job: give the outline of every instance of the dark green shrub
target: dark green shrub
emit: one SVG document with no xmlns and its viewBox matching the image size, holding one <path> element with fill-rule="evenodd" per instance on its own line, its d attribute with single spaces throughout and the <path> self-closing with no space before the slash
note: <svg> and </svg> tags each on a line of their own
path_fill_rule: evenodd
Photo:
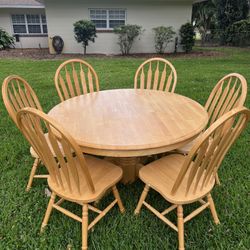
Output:
<svg viewBox="0 0 250 250">
<path fill-rule="evenodd" d="M 212 31 L 215 27 L 216 23 L 216 5 L 215 0 L 209 0 L 205 1 L 198 1 L 193 4 L 192 18 L 192 22 L 194 25 L 198 30 L 201 35 L 201 42 L 203 46 L 207 40 L 211 39 L 211 35 Z"/>
<path fill-rule="evenodd" d="M 192 51 L 192 47 L 194 46 L 195 39 L 195 35 L 194 28 L 191 23 L 187 23 L 182 25 L 179 32 L 181 41 L 180 42 L 180 43 L 185 51 L 187 53 L 191 51 Z"/>
<path fill-rule="evenodd" d="M 7 33 L 6 31 L 1 28 L 0 29 L 0 50 L 5 50 L 3 49 L 9 48 L 13 46 L 14 46 L 14 38 Z"/>
<path fill-rule="evenodd" d="M 157 53 L 162 54 L 166 51 L 165 50 L 170 42 L 173 41 L 173 38 L 176 33 L 174 32 L 172 27 L 158 26 L 160 27 L 153 28 L 153 30 L 155 34 L 154 41 L 155 39 L 155 48 Z"/>
<path fill-rule="evenodd" d="M 246 46 L 250 45 L 250 20 L 242 20 L 232 24 L 232 25 L 228 27 L 226 31 L 227 37 L 227 43 L 234 46 Z"/>
<path fill-rule="evenodd" d="M 217 16 L 216 14 L 218 27 L 220 31 L 219 33 L 220 37 L 220 44 L 224 46 L 227 42 L 228 37 L 227 34 L 226 29 L 232 25 L 234 23 L 242 20 L 247 19 L 249 12 L 249 1 L 247 0 L 215 0 L 215 4 L 217 11 Z"/>
<path fill-rule="evenodd" d="M 138 25 L 122 25 L 118 27 L 117 26 L 114 30 L 114 33 L 118 35 L 118 43 L 120 47 L 120 50 L 123 55 L 128 55 L 136 38 L 140 36 L 142 33 L 142 27 Z"/>
<path fill-rule="evenodd" d="M 86 48 L 89 44 L 89 41 L 94 42 L 95 42 L 95 38 L 97 37 L 96 32 L 96 28 L 94 23 L 90 21 L 86 20 L 80 20 L 73 24 L 74 26 L 74 28 L 75 38 L 78 43 L 82 43 L 82 44 L 84 48 L 84 54 L 86 54 Z"/>
</svg>

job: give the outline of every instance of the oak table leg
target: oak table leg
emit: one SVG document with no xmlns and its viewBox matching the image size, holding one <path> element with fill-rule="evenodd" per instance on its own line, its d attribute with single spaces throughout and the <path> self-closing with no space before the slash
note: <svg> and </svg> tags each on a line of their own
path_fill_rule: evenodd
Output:
<svg viewBox="0 0 250 250">
<path fill-rule="evenodd" d="M 138 158 L 118 158 L 116 161 L 116 162 L 123 170 L 123 174 L 122 183 L 126 184 L 134 182 L 136 179 L 136 166 L 138 162 Z"/>
<path fill-rule="evenodd" d="M 138 175 L 139 169 L 144 165 L 140 164 L 140 158 L 138 157 L 124 157 L 122 158 L 118 158 L 115 160 L 116 164 L 120 166 L 123 170 L 123 177 L 121 181 L 124 184 L 128 184 L 133 183 L 138 177 Z"/>
<path fill-rule="evenodd" d="M 140 169 L 143 165 L 140 162 L 140 157 L 122 157 L 118 158 L 114 157 L 105 157 L 105 160 L 109 161 L 119 166 L 123 169 L 123 177 L 121 181 L 124 184 L 128 184 L 132 183 L 138 178 L 138 174 Z"/>
</svg>

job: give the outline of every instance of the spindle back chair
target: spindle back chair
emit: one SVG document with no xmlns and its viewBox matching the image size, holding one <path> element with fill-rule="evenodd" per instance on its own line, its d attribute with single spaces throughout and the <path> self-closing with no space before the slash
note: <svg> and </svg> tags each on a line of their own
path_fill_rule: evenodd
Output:
<svg viewBox="0 0 250 250">
<path fill-rule="evenodd" d="M 245 78 L 241 75 L 237 73 L 231 73 L 222 78 L 216 85 L 212 91 L 205 105 L 205 109 L 207 110 L 209 117 L 209 121 L 207 127 L 208 127 L 212 124 L 219 118 L 226 113 L 234 108 L 243 106 L 247 95 L 247 82 Z"/>
<path fill-rule="evenodd" d="M 5 78 L 3 82 L 2 89 L 2 95 L 5 106 L 11 118 L 18 128 L 16 116 L 18 111 L 25 107 L 32 107 L 42 111 L 42 108 L 38 99 L 34 91 L 31 87 L 26 80 L 19 76 L 12 75 Z M 30 190 L 34 178 L 47 178 L 49 175 L 36 175 L 36 171 L 39 164 L 41 162 L 39 157 L 31 146 L 30 151 L 33 158 L 35 158 L 30 174 L 28 183 L 26 188 L 26 192 Z"/>
<path fill-rule="evenodd" d="M 134 79 L 134 88 L 137 89 L 148 89 L 165 91 L 174 93 L 176 85 L 177 81 L 177 75 L 176 71 L 174 67 L 168 60 L 161 58 L 151 58 L 140 65 L 136 72 Z"/>
<path fill-rule="evenodd" d="M 125 212 L 116 186 L 122 176 L 122 170 L 114 164 L 89 156 L 84 156 L 79 146 L 67 131 L 66 131 L 49 116 L 38 110 L 30 108 L 20 110 L 17 116 L 17 121 L 21 129 L 39 155 L 49 171 L 48 184 L 52 191 L 52 195 L 41 227 L 41 231 L 46 226 L 51 212 L 53 208 L 82 223 L 82 249 L 87 249 L 87 240 L 88 230 L 94 226 L 117 202 L 121 212 Z M 99 199 L 111 187 L 116 198 L 107 208 L 102 211 L 89 204 Z M 65 199 L 82 205 L 82 218 L 59 206 Z M 99 214 L 92 223 L 88 224 L 88 211 L 89 209 Z M 61 198 L 58 202 L 54 202 L 57 195 Z M 48 139 L 45 138 L 45 128 L 48 134 Z M 61 144 L 62 149 L 59 148 Z"/>
<path fill-rule="evenodd" d="M 18 111 L 23 108 L 26 107 L 32 107 L 37 109 L 42 110 L 42 108 L 38 99 L 34 91 L 31 87 L 26 80 L 19 76 L 13 75 L 6 77 L 3 82 L 2 89 L 2 95 L 5 106 L 11 118 L 15 123 L 17 126 L 16 116 Z"/>
<path fill-rule="evenodd" d="M 79 176 L 84 176 L 87 186 L 89 192 L 94 192 L 95 190 L 93 182 L 88 170 L 83 154 L 79 147 L 67 132 L 57 128 L 51 120 L 47 118 L 47 116 L 40 112 L 31 109 L 23 111 L 21 116 L 19 115 L 19 122 L 22 126 L 21 129 L 41 158 L 46 166 L 50 174 L 50 180 L 55 183 L 57 188 L 72 195 L 76 193 L 80 195 L 88 190 L 81 190 L 79 179 Z M 46 126 L 49 140 L 46 140 L 43 127 Z M 49 144 L 49 141 L 56 155 L 56 159 L 49 145 Z M 64 154 L 63 154 L 58 145 L 62 145 Z M 70 174 L 72 175 L 70 179 Z"/>
<path fill-rule="evenodd" d="M 181 171 L 180 172 L 171 191 L 173 195 L 177 193 L 179 187 L 183 185 L 184 177 L 186 176 L 188 180 L 186 184 L 186 196 L 190 193 L 194 194 L 197 192 L 202 192 L 210 183 L 214 179 L 217 172 L 226 154 L 234 142 L 239 136 L 243 130 L 245 128 L 250 117 L 250 111 L 245 108 L 240 107 L 231 111 L 226 114 L 213 126 L 205 132 L 199 140 L 192 148 L 190 152 L 186 158 Z"/>
<path fill-rule="evenodd" d="M 63 101 L 76 96 L 93 92 L 99 91 L 99 82 L 98 77 L 93 67 L 88 63 L 83 60 L 79 59 L 72 59 L 64 62 L 59 66 L 56 72 L 54 80 L 55 80 L 55 84 L 60 100 Z"/>
<path fill-rule="evenodd" d="M 245 78 L 241 75 L 237 73 L 232 73 L 223 77 L 216 85 L 213 89 L 205 105 L 205 109 L 207 110 L 209 116 L 209 120 L 206 129 L 210 126 L 218 119 L 223 115 L 234 108 L 243 106 L 247 95 L 247 82 Z M 195 142 L 195 140 L 190 143 L 179 149 L 176 150 L 184 154 L 188 154 L 192 146 Z M 218 175 L 216 175 L 216 183 L 220 185 L 220 181 Z"/>
<path fill-rule="evenodd" d="M 217 225 L 219 221 L 211 194 L 215 181 L 216 174 L 226 154 L 232 145 L 242 132 L 246 126 L 250 118 L 250 110 L 240 107 L 228 112 L 211 125 L 198 139 L 188 155 L 172 154 L 162 158 L 143 167 L 139 173 L 140 179 L 146 184 L 135 211 L 135 215 L 139 213 L 143 204 L 152 212 L 167 224 L 173 229 L 178 232 L 179 242 L 179 249 L 184 249 L 184 223 L 190 220 L 208 207 L 210 208 L 214 221 Z M 161 213 L 151 206 L 145 200 L 149 190 L 149 186 L 158 192 L 169 202 L 173 204 Z M 183 205 L 192 203 L 195 202 L 200 202 L 202 205 L 190 214 L 183 218 Z M 175 209 L 177 207 L 177 226 L 164 216 Z M 207 196 L 207 201 L 203 200 Z"/>
</svg>

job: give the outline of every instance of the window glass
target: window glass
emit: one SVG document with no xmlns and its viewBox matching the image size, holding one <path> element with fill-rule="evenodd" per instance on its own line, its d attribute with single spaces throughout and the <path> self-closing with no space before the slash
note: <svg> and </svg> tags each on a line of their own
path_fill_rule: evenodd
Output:
<svg viewBox="0 0 250 250">
<path fill-rule="evenodd" d="M 125 20 L 110 20 L 109 23 L 109 27 L 112 28 L 118 27 L 125 24 Z"/>
<path fill-rule="evenodd" d="M 43 25 L 43 33 L 46 34 L 48 33 L 47 25 Z"/>
<path fill-rule="evenodd" d="M 46 16 L 45 15 L 41 15 L 42 23 L 46 24 L 47 23 L 46 18 Z"/>
<path fill-rule="evenodd" d="M 126 23 L 126 10 L 122 9 L 90 9 L 90 17 L 91 21 L 95 24 L 97 29 L 112 29 L 118 26 L 123 25 Z"/>
<path fill-rule="evenodd" d="M 12 15 L 12 23 L 15 24 L 25 23 L 25 15 Z"/>
<path fill-rule="evenodd" d="M 106 19 L 107 17 L 107 11 L 105 10 L 93 9 L 95 10 L 90 10 L 90 15 L 91 19 Z"/>
<path fill-rule="evenodd" d="M 26 28 L 26 26 L 24 25 L 13 25 L 13 30 L 15 34 L 23 34 L 27 33 Z"/>
<path fill-rule="evenodd" d="M 11 15 L 13 27 L 13 32 L 16 34 L 47 34 L 48 30 L 47 32 L 46 16 L 45 15 L 35 14 L 14 14 L 12 15 Z"/>
<path fill-rule="evenodd" d="M 39 25 L 28 25 L 28 30 L 30 34 L 41 34 L 42 33 L 41 30 L 41 26 Z"/>
<path fill-rule="evenodd" d="M 125 10 L 110 10 L 109 13 L 109 19 L 120 20 L 118 19 L 125 20 Z"/>
<path fill-rule="evenodd" d="M 39 24 L 40 22 L 40 15 L 26 15 L 27 19 L 27 23 L 30 24 L 28 23 L 35 24 Z"/>
<path fill-rule="evenodd" d="M 107 21 L 105 20 L 93 20 L 91 21 L 95 24 L 96 28 L 106 28 L 107 26 Z"/>
</svg>

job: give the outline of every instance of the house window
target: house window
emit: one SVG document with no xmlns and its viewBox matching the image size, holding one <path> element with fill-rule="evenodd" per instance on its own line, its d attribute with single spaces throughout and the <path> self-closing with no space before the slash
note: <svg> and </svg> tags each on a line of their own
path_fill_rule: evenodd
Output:
<svg viewBox="0 0 250 250">
<path fill-rule="evenodd" d="M 46 17 L 45 15 L 35 14 L 16 14 L 11 16 L 12 19 L 13 29 L 14 34 L 47 34 L 47 28 Z"/>
<path fill-rule="evenodd" d="M 27 33 L 26 26 L 25 15 L 12 15 L 13 30 L 15 34 L 23 33 Z"/>
<path fill-rule="evenodd" d="M 126 22 L 126 10 L 122 9 L 90 9 L 90 18 L 93 23 L 95 23 L 97 29 L 112 29 L 121 25 L 124 25 Z"/>
<path fill-rule="evenodd" d="M 46 34 L 48 33 L 47 26 L 46 16 L 45 15 L 41 15 L 42 25 L 43 33 Z"/>
<path fill-rule="evenodd" d="M 40 20 L 40 15 L 32 15 L 28 14 L 27 16 L 26 14 L 28 26 L 28 33 L 31 34 L 40 34 L 42 33 L 41 29 Z"/>
</svg>

